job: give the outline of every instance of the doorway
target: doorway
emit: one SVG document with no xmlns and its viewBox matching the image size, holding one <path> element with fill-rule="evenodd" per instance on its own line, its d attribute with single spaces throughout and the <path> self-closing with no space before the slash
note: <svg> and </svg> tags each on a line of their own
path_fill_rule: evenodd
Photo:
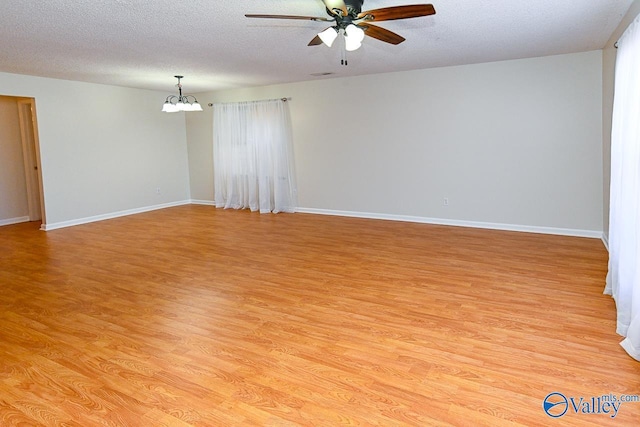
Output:
<svg viewBox="0 0 640 427">
<path fill-rule="evenodd" d="M 41 221 L 45 223 L 44 207 L 42 187 L 42 181 L 37 122 L 35 111 L 35 99 L 31 98 L 18 98 L 17 100 L 24 166 L 27 194 L 29 213 L 29 221 Z"/>
<path fill-rule="evenodd" d="M 0 95 L 0 226 L 30 221 L 45 223 L 45 211 L 38 129 L 35 98 Z"/>
</svg>

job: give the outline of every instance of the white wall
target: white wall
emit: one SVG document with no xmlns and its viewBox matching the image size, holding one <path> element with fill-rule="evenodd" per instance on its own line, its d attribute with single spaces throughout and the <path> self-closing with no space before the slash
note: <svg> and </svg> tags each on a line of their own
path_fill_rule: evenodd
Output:
<svg viewBox="0 0 640 427">
<path fill-rule="evenodd" d="M 633 19 L 640 14 L 640 0 L 635 0 L 632 4 L 617 28 L 614 32 L 603 50 L 603 226 L 605 239 L 608 240 L 609 230 L 610 177 L 611 173 L 610 167 L 611 161 L 611 136 L 612 118 L 614 94 L 614 81 L 616 54 L 615 42 L 620 38 Z"/>
<path fill-rule="evenodd" d="M 300 206 L 305 208 L 417 217 L 600 232 L 603 224 L 602 149 L 602 51 L 358 77 L 329 79 L 283 85 L 199 94 L 202 103 L 254 100 L 268 98 L 290 97 Z M 188 118 L 192 199 L 212 200 L 213 192 L 211 153 L 212 113 L 208 108 L 204 116 Z M 450 206 L 443 206 L 443 197 L 449 198 Z"/>
<path fill-rule="evenodd" d="M 151 91 L 11 74 L 0 73 L 0 95 L 34 97 L 36 102 L 47 226 L 53 227 L 57 224 L 80 222 L 91 218 L 184 201 L 190 199 L 185 120 L 182 114 L 171 115 L 159 112 L 166 94 Z M 160 188 L 160 195 L 156 194 L 156 188 Z"/>
<path fill-rule="evenodd" d="M 205 105 L 209 102 L 202 101 L 198 98 L 205 112 L 200 113 L 193 113 L 186 116 L 188 147 L 188 152 L 191 198 L 196 201 L 209 202 L 214 200 L 213 177 L 213 148 L 212 141 L 213 137 L 212 116 L 212 108 Z"/>
<path fill-rule="evenodd" d="M 13 223 L 28 220 L 29 213 L 27 196 L 27 192 L 22 149 L 19 119 L 17 102 L 16 98 L 0 96 L 0 224 Z"/>
</svg>

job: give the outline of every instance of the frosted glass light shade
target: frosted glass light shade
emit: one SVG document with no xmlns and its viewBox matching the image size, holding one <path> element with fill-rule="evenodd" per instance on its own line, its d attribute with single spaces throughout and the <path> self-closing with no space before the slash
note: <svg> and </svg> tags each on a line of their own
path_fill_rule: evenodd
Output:
<svg viewBox="0 0 640 427">
<path fill-rule="evenodd" d="M 364 32 L 365 31 L 353 24 L 349 24 L 345 30 L 345 49 L 348 51 L 352 51 L 356 50 L 361 47 L 362 39 L 363 41 L 365 34 Z"/>
<path fill-rule="evenodd" d="M 360 42 L 349 37 L 345 37 L 345 49 L 348 51 L 354 51 L 360 48 L 362 44 Z"/>
<path fill-rule="evenodd" d="M 318 35 L 322 41 L 323 43 L 329 47 L 331 47 L 338 35 L 338 32 L 332 27 L 330 27 L 325 30 L 319 33 Z"/>
<path fill-rule="evenodd" d="M 176 112 L 178 111 L 175 105 L 168 101 L 164 103 L 162 110 L 162 112 Z"/>
<path fill-rule="evenodd" d="M 365 31 L 353 24 L 349 24 L 346 28 L 345 30 L 346 36 L 348 39 L 353 39 L 354 44 L 356 42 L 360 43 L 363 41 L 365 34 L 364 32 Z"/>
</svg>

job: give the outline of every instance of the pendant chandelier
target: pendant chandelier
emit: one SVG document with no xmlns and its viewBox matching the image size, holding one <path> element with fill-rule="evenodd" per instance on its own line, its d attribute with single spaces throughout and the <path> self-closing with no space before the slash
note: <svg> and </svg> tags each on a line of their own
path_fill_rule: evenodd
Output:
<svg viewBox="0 0 640 427">
<path fill-rule="evenodd" d="M 176 75 L 178 82 L 177 86 L 179 90 L 179 96 L 171 95 L 167 97 L 162 109 L 163 112 L 167 112 L 169 113 L 173 112 L 188 111 L 203 111 L 201 106 L 193 95 L 182 95 L 182 86 L 180 80 L 185 76 L 180 76 Z"/>
</svg>

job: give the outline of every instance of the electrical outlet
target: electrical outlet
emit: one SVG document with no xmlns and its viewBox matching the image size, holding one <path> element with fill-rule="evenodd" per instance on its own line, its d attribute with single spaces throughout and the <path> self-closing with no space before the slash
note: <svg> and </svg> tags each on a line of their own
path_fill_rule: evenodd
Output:
<svg viewBox="0 0 640 427">
<path fill-rule="evenodd" d="M 443 205 L 445 206 L 449 206 L 449 200 L 446 196 L 443 200 Z"/>
<path fill-rule="evenodd" d="M 156 194 L 159 195 L 161 194 L 161 190 L 160 187 L 157 187 L 156 190 Z"/>
</svg>

